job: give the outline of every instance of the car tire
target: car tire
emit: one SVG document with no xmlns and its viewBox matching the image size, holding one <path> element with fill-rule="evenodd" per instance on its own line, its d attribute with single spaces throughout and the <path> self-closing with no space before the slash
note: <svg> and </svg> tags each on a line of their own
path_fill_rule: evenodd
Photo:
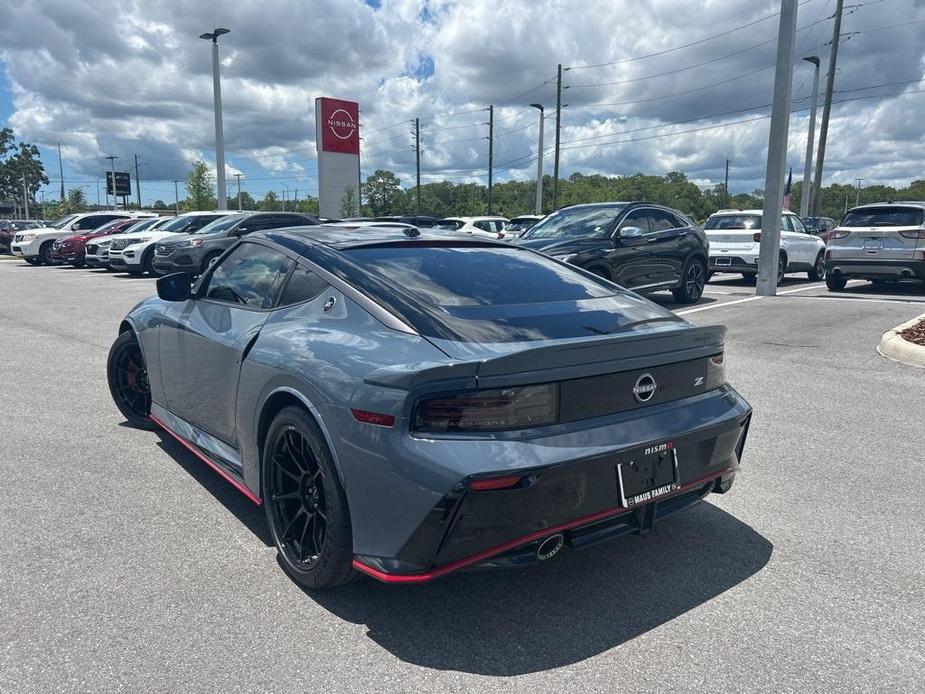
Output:
<svg viewBox="0 0 925 694">
<path fill-rule="evenodd" d="M 41 264 L 46 265 L 54 265 L 55 261 L 53 257 L 53 241 L 47 241 L 41 245 L 38 256 Z"/>
<path fill-rule="evenodd" d="M 826 273 L 825 264 L 824 253 L 820 252 L 817 257 L 812 269 L 807 273 L 810 281 L 816 282 L 823 281 L 825 278 Z"/>
<path fill-rule="evenodd" d="M 208 270 L 211 265 L 217 258 L 221 256 L 222 252 L 220 251 L 214 251 L 204 256 L 201 267 L 200 274 L 204 274 Z"/>
<path fill-rule="evenodd" d="M 828 273 L 825 278 L 826 287 L 831 291 L 840 291 L 844 289 L 847 283 L 847 279 L 844 275 Z"/>
<path fill-rule="evenodd" d="M 698 258 L 692 258 L 686 263 L 682 272 L 682 277 L 680 286 L 671 290 L 676 302 L 688 304 L 696 303 L 702 296 L 706 282 L 707 272 L 706 265 L 702 259 Z"/>
<path fill-rule="evenodd" d="M 133 427 L 150 430 L 154 428 L 153 422 L 149 419 L 151 403 L 150 389 L 143 355 L 134 333 L 129 330 L 120 334 L 111 347 L 107 361 L 107 379 L 111 395 L 120 412 Z"/>
<path fill-rule="evenodd" d="M 75 268 L 82 269 L 87 265 L 84 261 L 75 261 L 70 264 Z"/>
<path fill-rule="evenodd" d="M 142 272 L 148 274 L 153 277 L 157 277 L 161 275 L 154 267 L 154 248 L 153 246 L 146 250 L 142 258 L 141 264 Z"/>
<path fill-rule="evenodd" d="M 783 282 L 787 267 L 788 263 L 787 258 L 784 254 L 780 254 L 778 263 L 777 272 L 777 285 L 780 286 Z"/>
<path fill-rule="evenodd" d="M 273 420 L 268 430 L 262 452 L 262 478 L 263 500 L 271 535 L 277 547 L 279 560 L 286 571 L 296 582 L 310 589 L 332 588 L 354 580 L 352 531 L 346 496 L 340 482 L 330 451 L 318 425 L 304 409 L 290 406 L 280 411 Z"/>
<path fill-rule="evenodd" d="M 756 282 L 757 277 L 757 273 L 747 272 L 742 272 L 742 276 L 745 281 L 753 283 Z"/>
<path fill-rule="evenodd" d="M 38 266 L 42 264 L 41 259 L 37 257 L 25 257 L 24 260 L 29 264 L 34 266 Z"/>
</svg>

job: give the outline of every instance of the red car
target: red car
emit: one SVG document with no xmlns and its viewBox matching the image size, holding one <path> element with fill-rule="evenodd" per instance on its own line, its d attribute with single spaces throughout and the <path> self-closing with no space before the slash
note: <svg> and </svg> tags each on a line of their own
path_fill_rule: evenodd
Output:
<svg viewBox="0 0 925 694">
<path fill-rule="evenodd" d="M 53 247 L 53 257 L 60 262 L 66 262 L 78 268 L 85 266 L 85 249 L 87 242 L 91 239 L 120 233 L 144 220 L 135 218 L 118 219 L 84 233 L 63 237 L 55 241 Z"/>
</svg>

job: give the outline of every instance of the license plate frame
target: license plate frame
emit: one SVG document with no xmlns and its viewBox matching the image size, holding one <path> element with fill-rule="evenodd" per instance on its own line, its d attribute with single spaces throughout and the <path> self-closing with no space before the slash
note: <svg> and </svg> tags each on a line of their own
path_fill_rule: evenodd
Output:
<svg viewBox="0 0 925 694">
<path fill-rule="evenodd" d="M 867 238 L 864 242 L 864 250 L 869 251 L 877 251 L 881 250 L 882 246 L 882 240 L 878 238 Z"/>
<path fill-rule="evenodd" d="M 616 464 L 616 473 L 621 506 L 625 508 L 633 508 L 665 496 L 679 489 L 678 452 L 671 443 L 653 447 L 661 450 L 652 451 L 645 449 L 630 459 Z"/>
<path fill-rule="evenodd" d="M 726 266 L 731 266 L 732 262 L 732 258 L 728 256 L 718 256 L 714 258 L 715 262 L 715 266 L 719 267 Z"/>
</svg>

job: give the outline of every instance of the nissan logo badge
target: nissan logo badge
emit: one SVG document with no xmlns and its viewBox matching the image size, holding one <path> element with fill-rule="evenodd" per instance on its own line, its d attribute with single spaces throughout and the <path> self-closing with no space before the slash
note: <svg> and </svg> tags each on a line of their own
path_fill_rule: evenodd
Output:
<svg viewBox="0 0 925 694">
<path fill-rule="evenodd" d="M 634 398 L 640 403 L 644 403 L 650 400 L 654 395 L 657 389 L 657 383 L 653 376 L 647 372 L 638 377 L 632 390 Z"/>
</svg>

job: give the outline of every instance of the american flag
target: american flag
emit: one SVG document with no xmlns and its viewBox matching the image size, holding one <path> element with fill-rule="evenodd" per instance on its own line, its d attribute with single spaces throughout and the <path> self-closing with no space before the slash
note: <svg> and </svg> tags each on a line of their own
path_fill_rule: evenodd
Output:
<svg viewBox="0 0 925 694">
<path fill-rule="evenodd" d="M 784 210 L 790 210 L 791 199 L 792 179 L 792 168 L 791 166 L 789 173 L 787 181 L 785 187 L 783 195 L 783 202 L 782 206 Z"/>
</svg>

